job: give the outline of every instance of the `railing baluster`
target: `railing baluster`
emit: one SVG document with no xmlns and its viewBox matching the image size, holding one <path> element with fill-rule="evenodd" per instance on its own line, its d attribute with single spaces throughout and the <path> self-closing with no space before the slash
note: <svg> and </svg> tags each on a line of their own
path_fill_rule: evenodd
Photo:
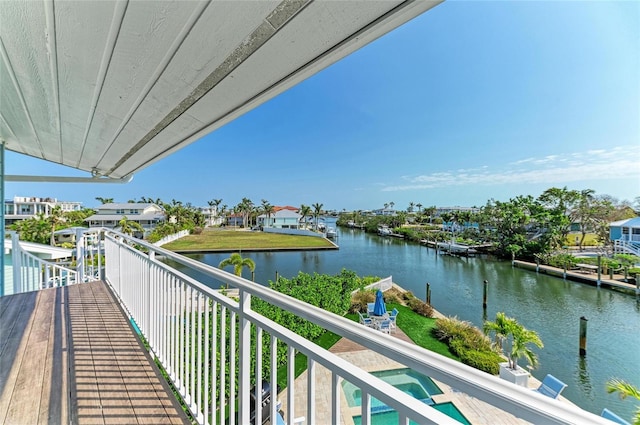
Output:
<svg viewBox="0 0 640 425">
<path fill-rule="evenodd" d="M 295 393 L 294 389 L 295 379 L 295 348 L 289 344 L 287 347 L 287 418 L 291 419 L 294 418 L 295 412 L 294 413 L 295 405 Z"/>
<path fill-rule="evenodd" d="M 212 399 L 209 374 L 210 367 L 209 365 L 210 359 L 210 344 L 209 340 L 210 336 L 210 313 L 209 309 L 210 299 L 205 296 L 204 299 L 204 332 L 205 330 L 204 339 L 204 366 L 205 364 L 203 380 L 204 389 L 203 410 L 203 423 L 207 425 L 211 423 L 209 419 L 209 407 Z"/>
<path fill-rule="evenodd" d="M 263 359 L 262 340 L 262 328 L 256 325 L 256 333 L 255 356 L 256 359 L 255 364 L 255 400 L 262 401 L 262 363 Z M 263 417 L 262 407 L 263 407 L 261 402 L 257 402 L 255 405 L 255 413 L 256 423 Z M 276 396 L 275 391 L 272 391 L 271 398 L 272 403 L 275 403 Z"/>
<path fill-rule="evenodd" d="M 197 354 L 197 370 L 196 405 L 198 406 L 199 418 L 199 422 L 202 423 L 201 410 L 203 405 L 202 392 L 203 391 L 201 378 L 202 379 L 203 354 L 202 325 L 202 315 L 203 311 L 201 294 L 199 292 L 196 294 L 197 304 L 197 345 L 198 349 Z"/>
<path fill-rule="evenodd" d="M 271 371 L 270 382 L 271 395 L 272 399 L 270 415 L 270 419 L 271 423 L 275 423 L 275 419 L 277 414 L 277 359 L 277 344 L 278 340 L 275 335 L 271 334 L 270 337 L 270 367 Z"/>
<path fill-rule="evenodd" d="M 211 424 L 215 424 L 215 417 L 217 409 L 217 403 L 216 391 L 217 387 L 215 382 L 217 366 L 218 332 L 218 303 L 214 301 L 211 307 L 211 323 L 212 327 L 211 334 L 212 341 L 211 346 L 211 381 L 211 407 L 210 409 L 212 417 Z"/>
<path fill-rule="evenodd" d="M 247 314 L 251 309 L 251 298 L 248 291 L 240 290 L 239 295 L 240 302 L 239 305 L 240 310 L 239 349 L 239 363 L 238 367 L 239 381 L 238 385 L 239 393 L 239 404 L 240 410 L 238 415 L 240 424 L 244 424 L 249 422 L 250 405 L 250 395 L 251 355 L 251 326 L 250 322 L 247 318 Z M 256 387 L 261 387 L 259 379 L 259 375 L 256 375 Z M 256 405 L 260 405 L 261 397 L 256 398 Z"/>
<path fill-rule="evenodd" d="M 236 382 L 237 378 L 236 369 L 236 342 L 237 316 L 236 311 L 230 310 L 230 337 L 229 364 L 229 408 L 230 412 L 229 417 L 230 421 L 230 425 L 234 425 L 236 421 Z"/>
<path fill-rule="evenodd" d="M 315 402 L 316 384 L 315 380 L 316 364 L 314 360 L 308 357 L 307 360 L 307 411 L 306 416 L 308 423 L 316 423 L 315 406 Z"/>
<path fill-rule="evenodd" d="M 332 371 L 331 390 L 331 397 L 332 401 L 331 421 L 332 425 L 340 425 L 340 378 L 338 374 L 334 371 Z"/>
<path fill-rule="evenodd" d="M 224 420 L 225 415 L 223 410 L 226 405 L 225 401 L 226 381 L 225 365 L 227 364 L 226 351 L 226 307 L 222 306 L 220 314 L 220 339 L 219 343 L 220 347 L 220 370 L 219 374 L 220 378 L 219 391 L 220 421 L 220 425 L 225 425 Z"/>
<path fill-rule="evenodd" d="M 361 425 L 369 425 L 371 422 L 371 397 L 369 393 L 361 389 Z"/>
</svg>

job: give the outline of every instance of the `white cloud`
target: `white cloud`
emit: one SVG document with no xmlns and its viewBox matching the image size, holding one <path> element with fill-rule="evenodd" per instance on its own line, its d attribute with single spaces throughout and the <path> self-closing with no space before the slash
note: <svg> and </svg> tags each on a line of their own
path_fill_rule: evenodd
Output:
<svg viewBox="0 0 640 425">
<path fill-rule="evenodd" d="M 637 182 L 640 177 L 640 146 L 624 146 L 605 150 L 601 149 L 574 153 L 565 156 L 555 155 L 549 155 L 538 158 L 532 157 L 512 162 L 502 169 L 493 169 L 487 166 L 478 168 L 439 172 L 415 176 L 403 176 L 404 184 L 383 186 L 382 191 L 400 191 L 428 189 L 468 185 L 496 185 L 525 183 L 530 184 L 543 183 L 563 186 L 568 183 L 589 180 L 607 180 L 624 178 Z"/>
</svg>

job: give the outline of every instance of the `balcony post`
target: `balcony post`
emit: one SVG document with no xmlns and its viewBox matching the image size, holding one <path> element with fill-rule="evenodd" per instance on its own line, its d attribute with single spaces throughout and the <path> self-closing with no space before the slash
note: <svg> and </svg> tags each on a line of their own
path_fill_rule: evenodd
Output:
<svg viewBox="0 0 640 425">
<path fill-rule="evenodd" d="M 250 384 L 251 362 L 251 346 L 250 339 L 251 323 L 246 317 L 245 313 L 251 309 L 251 294 L 241 288 L 239 292 L 239 296 L 240 300 L 239 304 L 240 310 L 239 352 L 240 356 L 239 373 L 239 397 L 240 401 L 239 408 L 239 424 L 248 424 L 250 421 Z M 261 377 L 256 377 L 256 385 L 261 386 Z M 272 390 L 272 400 L 274 400 L 276 390 Z"/>
<path fill-rule="evenodd" d="M 76 263 L 77 279 L 77 283 L 81 283 L 84 282 L 84 269 L 85 255 L 84 242 L 83 231 L 80 229 L 76 229 Z"/>
<path fill-rule="evenodd" d="M 17 232 L 11 233 L 12 239 L 12 246 L 11 250 L 12 254 L 13 280 L 13 294 L 16 294 L 22 292 L 21 289 L 22 265 L 21 261 L 22 259 L 20 247 L 19 242 L 19 236 Z M 3 252 L 3 258 L 4 256 L 4 250 Z"/>
</svg>

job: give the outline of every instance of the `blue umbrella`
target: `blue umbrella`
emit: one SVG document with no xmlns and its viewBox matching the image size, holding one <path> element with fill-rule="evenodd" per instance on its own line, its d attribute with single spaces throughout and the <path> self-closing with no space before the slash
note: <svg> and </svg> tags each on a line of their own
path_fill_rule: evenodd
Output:
<svg viewBox="0 0 640 425">
<path fill-rule="evenodd" d="M 376 294 L 376 298 L 374 306 L 373 313 L 376 316 L 382 316 L 387 313 L 386 312 L 386 306 L 384 302 L 382 290 L 378 290 Z"/>
</svg>

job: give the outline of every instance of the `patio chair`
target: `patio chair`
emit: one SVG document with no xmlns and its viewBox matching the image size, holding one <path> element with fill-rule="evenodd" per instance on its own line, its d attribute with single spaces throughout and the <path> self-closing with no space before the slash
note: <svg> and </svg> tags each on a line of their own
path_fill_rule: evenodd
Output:
<svg viewBox="0 0 640 425">
<path fill-rule="evenodd" d="M 394 308 L 389 316 L 389 319 L 391 323 L 391 329 L 395 334 L 396 326 L 397 328 L 396 320 L 398 312 L 399 311 L 395 308 Z"/>
<path fill-rule="evenodd" d="M 360 312 L 358 312 L 359 318 L 360 323 L 368 327 L 373 327 L 374 325 L 373 321 L 372 319 L 368 317 L 364 317 L 364 315 Z"/>
<path fill-rule="evenodd" d="M 613 412 L 606 408 L 604 408 L 601 414 L 601 417 L 605 418 L 613 422 L 624 425 L 631 425 L 630 423 L 623 419 Z"/>
<path fill-rule="evenodd" d="M 552 374 L 547 374 L 543 380 L 540 386 L 535 391 L 553 399 L 557 399 L 562 391 L 568 386 L 565 383 L 556 378 Z"/>
<path fill-rule="evenodd" d="M 367 306 L 367 311 L 368 315 L 372 315 L 374 310 L 375 303 L 368 303 Z"/>
<path fill-rule="evenodd" d="M 382 332 L 389 334 L 390 334 L 391 328 L 391 321 L 390 319 L 386 319 L 379 322 L 378 321 L 377 329 Z"/>
</svg>

